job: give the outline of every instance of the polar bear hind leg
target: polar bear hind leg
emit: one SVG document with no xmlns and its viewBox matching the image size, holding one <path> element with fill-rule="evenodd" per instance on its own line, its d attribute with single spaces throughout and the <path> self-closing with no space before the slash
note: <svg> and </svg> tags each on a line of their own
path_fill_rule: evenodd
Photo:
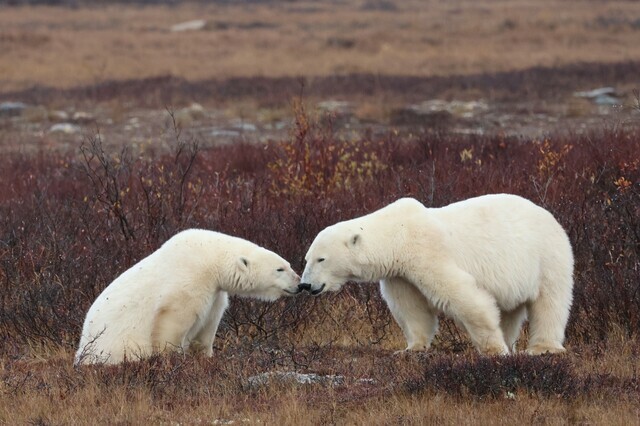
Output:
<svg viewBox="0 0 640 426">
<path fill-rule="evenodd" d="M 566 351 L 563 346 L 565 330 L 568 320 L 572 297 L 572 280 L 570 272 L 563 277 L 556 276 L 553 280 L 543 273 L 541 279 L 540 292 L 537 298 L 528 304 L 529 330 L 529 343 L 527 349 L 528 354 L 536 355 L 546 353 L 561 353 Z"/>
<path fill-rule="evenodd" d="M 196 335 L 189 345 L 190 352 L 196 353 L 198 352 L 203 353 L 209 357 L 213 355 L 213 342 L 222 317 L 229 304 L 228 294 L 222 290 L 217 296 L 211 308 L 206 322 L 200 331 Z"/>
<path fill-rule="evenodd" d="M 500 327 L 500 313 L 495 298 L 485 291 L 478 287 L 474 277 L 453 265 L 441 265 L 441 269 L 421 271 L 417 269 L 412 274 L 411 279 L 436 308 L 463 324 L 477 350 L 486 355 L 503 355 L 509 352 Z M 426 281 L 424 277 L 429 277 Z"/>
<path fill-rule="evenodd" d="M 432 308 L 423 294 L 412 284 L 401 278 L 389 278 L 380 281 L 380 286 L 382 297 L 386 302 L 394 318 L 402 330 L 407 342 L 407 346 L 406 350 L 425 350 L 429 348 L 432 340 L 438 328 L 438 321 L 436 313 Z"/>
</svg>

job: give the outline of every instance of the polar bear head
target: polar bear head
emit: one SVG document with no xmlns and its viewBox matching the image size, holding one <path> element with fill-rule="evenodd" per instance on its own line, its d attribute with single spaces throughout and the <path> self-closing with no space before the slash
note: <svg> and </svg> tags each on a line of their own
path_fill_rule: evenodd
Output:
<svg viewBox="0 0 640 426">
<path fill-rule="evenodd" d="M 240 296 L 250 297 L 268 301 L 272 301 L 286 295 L 294 295 L 300 292 L 299 286 L 300 278 L 293 270 L 288 262 L 275 253 L 257 246 L 256 250 L 252 250 L 239 256 L 236 261 L 236 273 L 233 278 L 235 285 L 231 292 Z"/>
<path fill-rule="evenodd" d="M 362 228 L 358 226 L 352 222 L 343 222 L 330 226 L 319 233 L 312 243 L 305 257 L 306 264 L 301 280 L 300 288 L 316 295 L 324 291 L 339 291 L 347 281 L 365 281 L 369 279 L 365 275 L 368 269 Z"/>
</svg>

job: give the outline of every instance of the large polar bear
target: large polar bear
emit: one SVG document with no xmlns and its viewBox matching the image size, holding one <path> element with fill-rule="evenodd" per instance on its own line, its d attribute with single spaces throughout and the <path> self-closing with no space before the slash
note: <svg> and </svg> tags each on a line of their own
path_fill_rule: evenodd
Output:
<svg viewBox="0 0 640 426">
<path fill-rule="evenodd" d="M 427 208 L 415 199 L 404 198 L 368 215 L 332 225 L 320 232 L 308 250 L 300 288 L 317 295 L 323 291 L 338 291 L 346 281 L 367 282 L 379 281 L 382 295 L 408 341 L 407 350 L 424 350 L 429 348 L 437 327 L 437 312 L 443 312 L 464 326 L 476 348 L 484 354 L 504 354 L 513 351 L 523 322 L 527 316 L 530 323 L 528 353 L 534 354 L 563 352 L 564 333 L 572 301 L 573 273 L 573 253 L 566 232 L 548 211 L 519 196 L 503 194 L 476 197 L 440 208 Z"/>
<path fill-rule="evenodd" d="M 88 311 L 75 360 L 75 364 L 104 363 L 112 364 L 121 362 L 125 359 L 134 360 L 163 350 L 187 350 L 212 356 L 212 344 L 221 318 L 228 305 L 228 294 L 251 297 L 266 300 L 276 300 L 279 296 L 299 293 L 299 278 L 286 261 L 276 254 L 246 240 L 207 230 L 193 229 L 178 233 L 162 245 L 159 249 L 124 272 L 101 293 Z"/>
</svg>

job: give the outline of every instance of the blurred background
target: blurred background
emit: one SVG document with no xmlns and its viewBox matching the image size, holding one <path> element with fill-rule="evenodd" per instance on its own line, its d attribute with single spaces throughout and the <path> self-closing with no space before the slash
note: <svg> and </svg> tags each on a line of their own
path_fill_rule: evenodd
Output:
<svg viewBox="0 0 640 426">
<path fill-rule="evenodd" d="M 256 141 L 282 138 L 291 122 L 290 100 L 302 94 L 313 109 L 334 115 L 334 127 L 345 137 L 382 134 L 391 130 L 451 129 L 460 133 L 540 136 L 560 130 L 580 131 L 602 124 L 602 119 L 625 124 L 634 102 L 633 89 L 638 85 L 640 66 L 640 3 L 632 1 L 472 0 L 216 1 L 0 1 L 0 102 L 4 102 L 0 115 L 23 115 L 9 130 L 19 131 L 24 145 L 69 146 L 69 134 L 79 134 L 87 124 L 97 123 L 112 139 L 126 137 L 135 144 L 155 135 L 149 125 L 161 121 L 167 105 L 178 111 L 179 124 L 195 133 L 204 144 L 213 145 L 241 140 Z M 12 150 L 6 140 L 0 140 L 0 150 Z"/>
</svg>

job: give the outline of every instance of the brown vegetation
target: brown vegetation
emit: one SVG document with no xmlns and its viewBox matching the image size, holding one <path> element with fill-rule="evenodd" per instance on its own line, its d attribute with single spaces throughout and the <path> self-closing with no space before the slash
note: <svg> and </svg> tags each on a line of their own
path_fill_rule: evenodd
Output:
<svg viewBox="0 0 640 426">
<path fill-rule="evenodd" d="M 342 142 L 333 139 L 328 128 L 309 118 L 301 104 L 295 104 L 297 124 L 290 140 L 261 146 L 238 144 L 204 150 L 183 141 L 177 128 L 172 152 L 138 153 L 127 150 L 106 151 L 99 137 L 87 139 L 81 152 L 3 156 L 0 190 L 0 329 L 2 366 L 0 418 L 4 422 L 58 423 L 168 421 L 194 423 L 228 420 L 285 424 L 318 423 L 402 423 L 478 421 L 494 423 L 584 421 L 626 423 L 638 417 L 638 328 L 640 324 L 640 230 L 637 219 L 640 214 L 640 135 L 611 129 L 585 136 L 560 136 L 538 141 L 432 133 L 406 140 L 390 135 L 385 139 Z M 269 304 L 236 299 L 222 322 L 213 360 L 168 355 L 120 366 L 72 368 L 72 357 L 85 311 L 100 291 L 118 274 L 182 228 L 203 227 L 241 236 L 281 253 L 301 271 L 304 253 L 315 234 L 330 223 L 370 211 L 406 194 L 433 206 L 488 192 L 510 192 L 524 195 L 552 211 L 568 231 L 576 254 L 575 299 L 568 331 L 569 355 L 562 357 L 533 357 L 483 358 L 476 355 L 464 335 L 450 321 L 443 321 L 433 350 L 426 354 L 393 355 L 404 343 L 375 286 L 351 286 L 338 294 L 314 298 L 303 296 Z M 342 376 L 339 383 L 300 384 L 275 380 L 263 386 L 252 385 L 250 377 L 275 370 Z"/>
<path fill-rule="evenodd" d="M 524 70 L 499 73 L 482 73 L 464 76 L 425 77 L 398 75 L 353 74 L 340 76 L 263 78 L 259 77 L 202 80 L 194 82 L 171 76 L 119 81 L 115 80 L 67 89 L 41 86 L 4 93 L 5 97 L 36 104 L 64 105 L 71 103 L 85 106 L 115 102 L 142 108 L 157 108 L 162 105 L 184 105 L 194 101 L 219 106 L 254 102 L 255 106 L 270 108 L 277 107 L 289 109 L 290 100 L 299 94 L 303 85 L 305 99 L 325 99 L 335 97 L 342 99 L 361 99 L 370 102 L 378 101 L 393 106 L 401 102 L 419 102 L 428 99 L 486 99 L 494 101 L 511 102 L 524 101 L 528 102 L 565 103 L 572 97 L 574 91 L 612 82 L 620 86 L 619 92 L 631 94 L 640 72 L 640 61 L 626 61 L 613 64 L 591 63 L 573 64 L 558 68 L 544 67 L 535 67 Z"/>
</svg>

